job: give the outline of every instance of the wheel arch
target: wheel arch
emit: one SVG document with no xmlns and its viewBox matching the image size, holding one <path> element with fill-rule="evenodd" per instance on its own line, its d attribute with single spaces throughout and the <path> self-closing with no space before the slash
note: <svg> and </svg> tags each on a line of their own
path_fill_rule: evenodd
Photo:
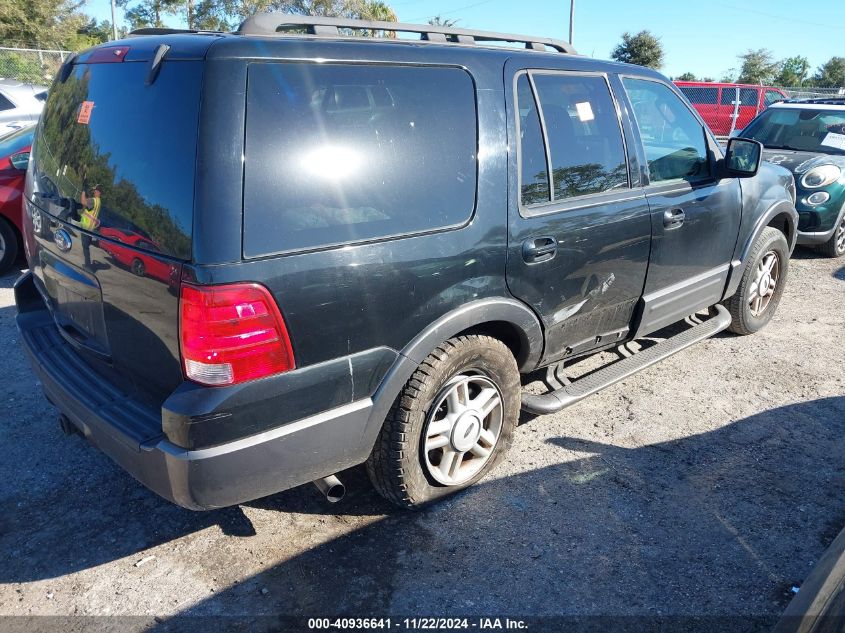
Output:
<svg viewBox="0 0 845 633">
<path fill-rule="evenodd" d="M 758 218 L 748 236 L 743 243 L 738 256 L 732 263 L 730 275 L 724 297 L 727 298 L 735 294 L 745 269 L 748 263 L 748 256 L 754 244 L 766 228 L 772 227 L 782 232 L 786 238 L 790 254 L 794 249 L 797 239 L 798 214 L 792 203 L 786 200 L 782 200 L 773 204 Z"/>
<path fill-rule="evenodd" d="M 486 334 L 501 340 L 513 352 L 521 371 L 529 371 L 537 366 L 543 351 L 544 339 L 540 320 L 530 308 L 515 299 L 502 297 L 473 301 L 441 317 L 427 327 L 402 350 L 372 397 L 373 405 L 362 439 L 360 457 L 362 462 L 372 449 L 384 421 L 394 401 L 407 381 L 422 361 L 444 341 L 462 334 Z"/>
</svg>

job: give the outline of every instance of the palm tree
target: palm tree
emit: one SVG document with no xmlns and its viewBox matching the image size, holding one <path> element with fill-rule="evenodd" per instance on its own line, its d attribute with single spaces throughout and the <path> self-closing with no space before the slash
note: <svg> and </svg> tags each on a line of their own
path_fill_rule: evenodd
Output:
<svg viewBox="0 0 845 633">
<path fill-rule="evenodd" d="M 357 9 L 358 19 L 377 21 L 390 22 L 398 22 L 398 18 L 394 10 L 387 4 L 381 0 L 364 0 Z M 367 36 L 380 37 L 396 38 L 396 33 L 393 31 L 373 31 L 367 32 Z"/>
<path fill-rule="evenodd" d="M 457 25 L 458 20 L 452 19 L 444 19 L 439 15 L 435 15 L 434 17 L 428 20 L 428 24 L 435 26 L 449 27 L 453 27 Z"/>
</svg>

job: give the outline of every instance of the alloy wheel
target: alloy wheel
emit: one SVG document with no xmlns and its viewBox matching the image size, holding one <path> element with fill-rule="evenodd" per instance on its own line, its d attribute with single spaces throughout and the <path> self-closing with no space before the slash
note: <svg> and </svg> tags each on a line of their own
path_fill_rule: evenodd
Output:
<svg viewBox="0 0 845 633">
<path fill-rule="evenodd" d="M 448 486 L 460 485 L 472 479 L 489 460 L 501 434 L 504 408 L 501 392 L 491 380 L 481 374 L 463 373 L 452 378 L 443 388 L 433 402 L 422 437 L 424 462 L 427 471 L 438 483 Z"/>
<path fill-rule="evenodd" d="M 761 259 L 756 268 L 754 279 L 750 288 L 749 303 L 751 314 L 756 317 L 761 316 L 769 306 L 777 288 L 780 276 L 780 260 L 778 254 L 773 250 L 769 250 Z"/>
</svg>

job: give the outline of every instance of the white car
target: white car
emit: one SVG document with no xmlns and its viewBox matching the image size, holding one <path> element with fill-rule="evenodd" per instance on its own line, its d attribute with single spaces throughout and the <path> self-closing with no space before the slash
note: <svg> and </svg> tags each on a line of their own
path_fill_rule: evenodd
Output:
<svg viewBox="0 0 845 633">
<path fill-rule="evenodd" d="M 47 97 L 47 87 L 25 83 L 10 79 L 0 79 L 0 135 L 13 130 L 22 128 L 37 122 Z"/>
</svg>

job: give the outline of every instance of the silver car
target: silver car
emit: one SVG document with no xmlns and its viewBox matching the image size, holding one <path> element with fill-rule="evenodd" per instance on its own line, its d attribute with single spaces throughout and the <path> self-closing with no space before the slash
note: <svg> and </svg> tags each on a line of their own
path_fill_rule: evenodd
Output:
<svg viewBox="0 0 845 633">
<path fill-rule="evenodd" d="M 0 134 L 29 125 L 37 121 L 47 97 L 47 87 L 25 83 L 11 79 L 0 79 Z"/>
</svg>

